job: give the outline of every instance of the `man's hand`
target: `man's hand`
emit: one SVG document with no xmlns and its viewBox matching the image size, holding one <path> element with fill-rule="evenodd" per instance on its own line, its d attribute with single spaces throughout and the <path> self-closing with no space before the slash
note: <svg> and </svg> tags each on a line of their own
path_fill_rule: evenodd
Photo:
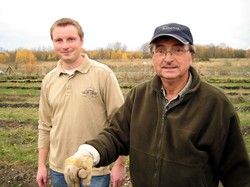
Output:
<svg viewBox="0 0 250 187">
<path fill-rule="evenodd" d="M 80 177 L 82 180 L 82 184 L 85 186 L 89 186 L 91 180 L 92 174 L 93 158 L 91 154 L 86 152 L 82 153 L 78 152 L 77 153 L 65 160 L 65 164 L 64 173 L 65 179 L 67 183 L 68 187 L 73 187 L 76 185 L 80 186 Z"/>
<path fill-rule="evenodd" d="M 36 180 L 39 187 L 46 187 L 47 185 L 48 179 L 48 175 L 47 171 L 46 166 L 42 167 L 38 167 L 38 170 Z"/>
<path fill-rule="evenodd" d="M 125 156 L 119 156 L 119 157 L 114 164 L 113 168 L 112 166 L 111 175 L 111 179 L 112 187 L 121 187 L 123 182 L 124 182 L 126 175 L 125 160 Z"/>
</svg>

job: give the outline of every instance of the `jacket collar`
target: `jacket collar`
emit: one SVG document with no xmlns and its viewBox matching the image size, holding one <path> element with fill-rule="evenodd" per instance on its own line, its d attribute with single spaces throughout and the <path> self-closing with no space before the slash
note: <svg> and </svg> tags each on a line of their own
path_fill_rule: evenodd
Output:
<svg viewBox="0 0 250 187">
<path fill-rule="evenodd" d="M 200 84 L 200 77 L 194 67 L 191 66 L 189 70 L 190 74 L 191 72 L 192 78 L 192 82 L 189 88 L 189 91 L 188 92 L 197 90 Z M 151 85 L 153 90 L 160 94 L 161 94 L 161 91 L 162 85 L 160 77 L 157 75 L 156 74 L 152 81 Z"/>
</svg>

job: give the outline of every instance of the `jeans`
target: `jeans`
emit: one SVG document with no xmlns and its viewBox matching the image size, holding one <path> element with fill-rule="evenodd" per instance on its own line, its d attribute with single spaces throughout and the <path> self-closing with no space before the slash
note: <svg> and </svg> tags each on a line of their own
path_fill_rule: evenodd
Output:
<svg viewBox="0 0 250 187">
<path fill-rule="evenodd" d="M 106 174 L 108 175 L 92 176 L 91 180 L 91 184 L 90 187 L 109 187 L 110 185 L 110 174 Z M 67 184 L 65 180 L 64 175 L 63 173 L 59 173 L 53 170 L 50 170 L 50 174 L 52 185 L 54 187 L 67 187 Z M 81 187 L 85 187 L 82 185 L 81 183 Z"/>
</svg>

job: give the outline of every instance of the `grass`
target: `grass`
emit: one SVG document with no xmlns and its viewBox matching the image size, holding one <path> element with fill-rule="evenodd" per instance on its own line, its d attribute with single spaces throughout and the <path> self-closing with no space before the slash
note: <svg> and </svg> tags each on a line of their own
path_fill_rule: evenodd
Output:
<svg viewBox="0 0 250 187">
<path fill-rule="evenodd" d="M 40 89 L 41 82 L 34 82 L 18 81 L 14 82 L 10 81 L 4 81 L 6 82 L 1 82 L 1 87 L 9 87 L 13 86 L 22 87 L 39 87 Z"/>
<path fill-rule="evenodd" d="M 244 141 L 246 145 L 247 151 L 250 159 L 250 136 L 249 135 L 244 137 Z"/>
<path fill-rule="evenodd" d="M 40 97 L 29 94 L 18 94 L 20 95 L 12 94 L 1 94 L 0 92 L 0 101 L 5 103 L 12 104 L 18 104 L 18 103 L 22 105 L 22 104 L 27 103 L 34 104 L 38 104 L 39 100 L 39 98 Z"/>
<path fill-rule="evenodd" d="M 249 102 L 239 103 L 234 103 L 234 106 L 243 107 L 250 107 L 250 100 Z"/>
<path fill-rule="evenodd" d="M 6 88 L 8 89 L 4 88 L 6 89 L 0 89 L 0 95 L 1 93 L 16 94 L 16 95 L 23 94 L 27 94 L 38 95 L 40 94 L 40 90 L 28 89 L 10 89 Z"/>
<path fill-rule="evenodd" d="M 238 112 L 238 114 L 241 124 L 241 126 L 249 126 L 250 128 L 250 112 Z M 250 137 L 250 134 L 249 135 Z"/>
<path fill-rule="evenodd" d="M 209 61 L 203 62 L 194 62 L 193 65 L 198 69 L 200 73 L 204 74 L 208 73 L 211 74 L 211 73 L 215 74 L 228 76 L 228 75 L 233 73 L 234 74 L 239 72 L 245 74 L 249 73 L 250 71 L 250 60 L 249 58 L 239 59 L 232 59 L 224 58 L 226 59 L 220 58 L 222 59 L 210 59 Z"/>
<path fill-rule="evenodd" d="M 1 129 L 0 134 L 0 143 L 1 141 L 0 148 L 1 150 L 0 155 L 0 159 L 4 164 L 23 165 L 23 164 L 28 165 L 35 167 L 37 166 L 37 136 L 37 132 L 34 128 L 29 125 L 27 126 L 21 126 L 13 128 L 0 128 Z"/>
<path fill-rule="evenodd" d="M 1 108 L 0 111 L 1 120 L 14 121 L 18 121 L 16 122 L 28 124 L 37 125 L 38 119 L 38 108 L 16 108 L 8 107 L 6 108 Z M 10 128 L 9 130 L 11 130 Z"/>
</svg>

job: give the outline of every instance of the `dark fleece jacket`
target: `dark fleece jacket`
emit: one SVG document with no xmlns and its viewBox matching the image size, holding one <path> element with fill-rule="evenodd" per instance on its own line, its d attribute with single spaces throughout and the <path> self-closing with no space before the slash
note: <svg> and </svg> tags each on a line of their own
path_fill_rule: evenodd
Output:
<svg viewBox="0 0 250 187">
<path fill-rule="evenodd" d="M 133 186 L 138 187 L 213 187 L 217 186 L 220 180 L 225 187 L 250 187 L 250 168 L 249 159 L 243 139 L 237 114 L 233 106 L 221 90 L 201 80 L 194 68 L 190 67 L 190 72 L 192 73 L 193 79 L 190 89 L 180 100 L 181 101 L 167 109 L 164 109 L 161 92 L 161 80 L 157 75 L 151 80 L 134 87 L 127 96 L 124 104 L 117 112 L 114 116 L 111 122 L 111 126 L 107 128 L 95 139 L 87 142 L 96 148 L 100 154 L 101 159 L 98 166 L 108 165 L 114 161 L 120 155 L 129 155 L 130 167 L 130 175 Z"/>
</svg>

